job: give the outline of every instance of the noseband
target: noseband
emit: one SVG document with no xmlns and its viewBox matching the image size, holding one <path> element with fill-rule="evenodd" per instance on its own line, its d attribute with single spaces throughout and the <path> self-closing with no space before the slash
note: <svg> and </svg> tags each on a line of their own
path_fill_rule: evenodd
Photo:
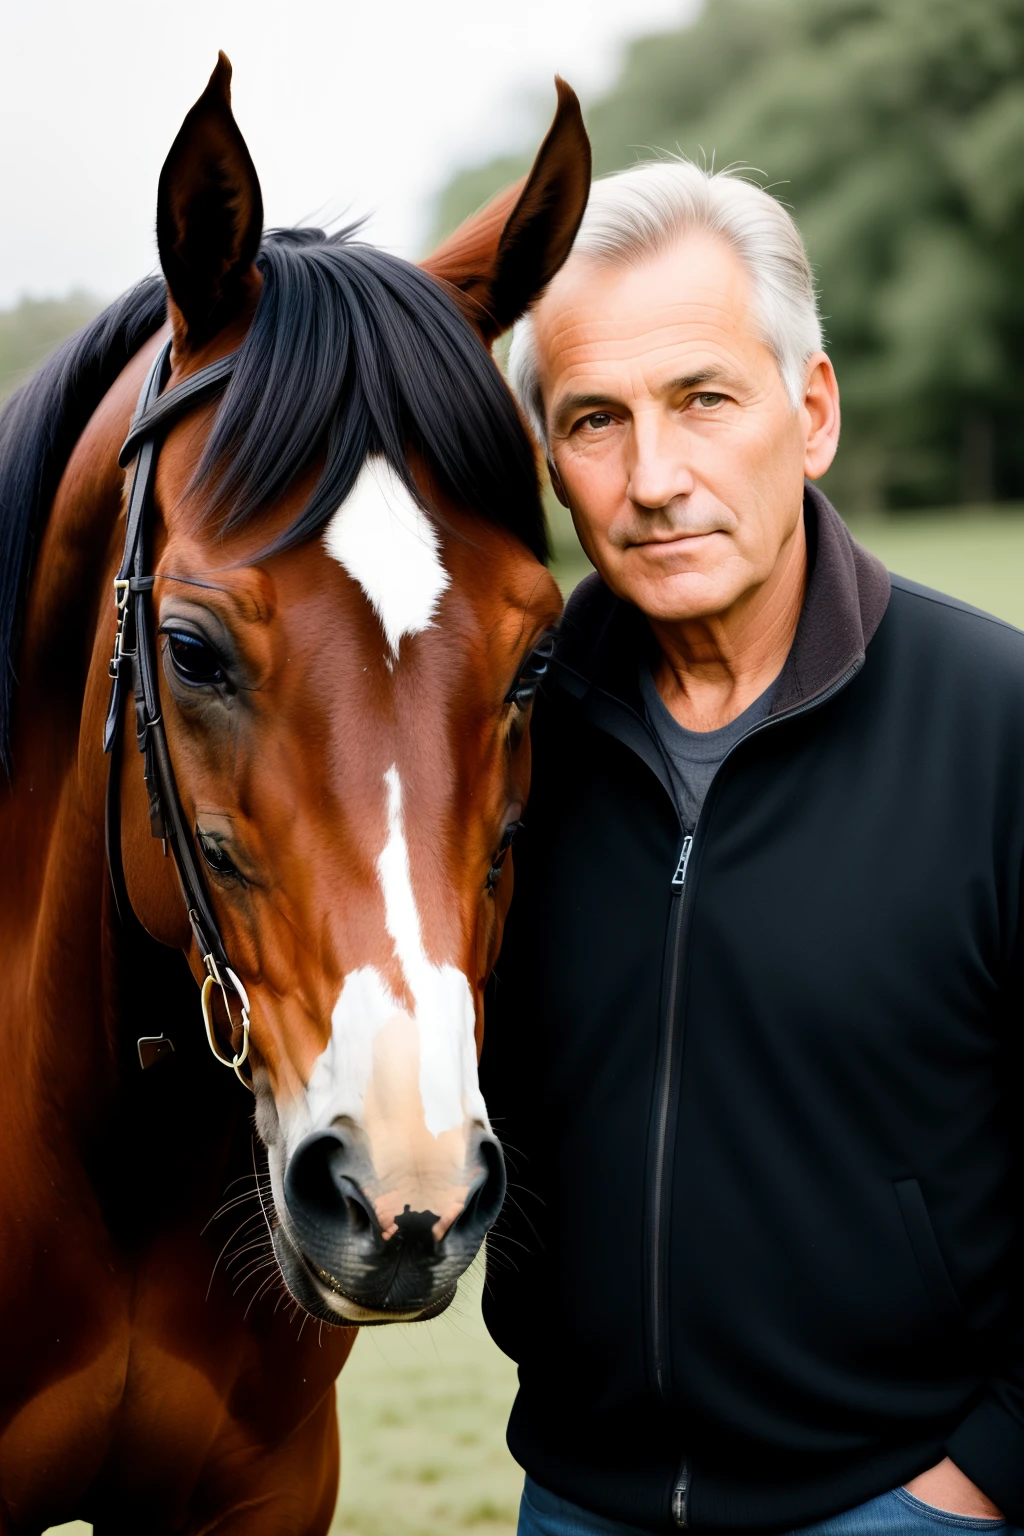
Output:
<svg viewBox="0 0 1024 1536">
<path fill-rule="evenodd" d="M 229 381 L 236 361 L 233 354 L 221 359 L 162 394 L 170 369 L 170 340 L 161 349 L 146 378 L 128 436 L 118 457 L 122 468 L 136 460 L 128 502 L 124 551 L 114 584 L 117 630 L 109 670 L 112 686 L 104 733 L 104 752 L 111 755 L 106 804 L 106 849 L 117 908 L 122 920 L 132 910 L 123 872 L 120 827 L 120 756 L 127 689 L 134 695 L 136 739 L 143 760 L 152 834 L 172 853 L 194 939 L 206 970 L 200 997 L 208 1040 L 214 1056 L 251 1089 L 251 1081 L 241 1072 L 249 1052 L 249 1002 L 244 986 L 230 966 L 198 860 L 195 842 L 181 804 L 168 749 L 157 680 L 159 665 L 152 608 L 153 574 L 147 574 L 147 532 L 152 520 L 153 488 L 158 454 L 165 432 L 186 412 L 218 392 Z M 220 991 L 227 1017 L 232 1022 L 229 987 L 241 1006 L 239 1051 L 227 1054 L 218 1043 L 211 1005 L 213 988 Z M 173 1043 L 162 1036 L 143 1036 L 138 1042 L 140 1066 L 147 1068 L 173 1051 Z"/>
</svg>

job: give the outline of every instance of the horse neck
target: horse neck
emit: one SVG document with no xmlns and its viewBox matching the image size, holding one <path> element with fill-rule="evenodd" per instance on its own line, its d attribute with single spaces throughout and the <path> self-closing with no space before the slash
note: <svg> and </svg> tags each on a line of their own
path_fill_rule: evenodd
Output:
<svg viewBox="0 0 1024 1536">
<path fill-rule="evenodd" d="M 123 482 L 116 453 L 131 406 L 112 409 L 104 402 L 76 447 L 60 482 L 41 543 L 29 593 L 18 667 L 19 685 L 13 744 L 14 774 L 10 791 L 0 794 L 0 861 L 6 873 L 0 897 L 0 957 L 8 1003 L 0 1027 L 6 1033 L 4 1078 L 11 1087 L 13 1114 L 57 1101 L 74 1124 L 103 1114 L 117 1077 L 119 1008 L 118 947 L 104 855 L 104 803 L 107 765 L 101 739 L 106 692 L 104 651 L 112 625 L 111 581 L 115 563 Z"/>
</svg>

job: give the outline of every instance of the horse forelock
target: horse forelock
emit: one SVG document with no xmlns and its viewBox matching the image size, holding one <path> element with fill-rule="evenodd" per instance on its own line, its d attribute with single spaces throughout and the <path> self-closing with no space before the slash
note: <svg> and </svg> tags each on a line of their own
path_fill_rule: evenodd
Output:
<svg viewBox="0 0 1024 1536">
<path fill-rule="evenodd" d="M 547 558 L 547 543 L 534 454 L 511 396 L 486 349 L 442 286 L 414 265 L 353 239 L 350 230 L 330 236 L 311 229 L 269 234 L 256 263 L 263 277 L 259 300 L 197 470 L 193 486 L 226 533 L 255 520 L 273 506 L 298 476 L 319 465 L 319 475 L 308 501 L 267 552 L 289 547 L 321 531 L 354 487 L 368 455 L 384 459 L 409 492 L 430 513 L 408 465 L 411 451 L 425 463 L 443 496 L 514 533 L 539 559 Z"/>
</svg>

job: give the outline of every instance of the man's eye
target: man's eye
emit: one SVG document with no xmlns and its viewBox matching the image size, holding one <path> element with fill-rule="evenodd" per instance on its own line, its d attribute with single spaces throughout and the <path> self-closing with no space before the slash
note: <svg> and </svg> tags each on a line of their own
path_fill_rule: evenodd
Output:
<svg viewBox="0 0 1024 1536">
<path fill-rule="evenodd" d="M 697 403 L 704 409 L 710 409 L 720 405 L 725 398 L 723 394 L 711 392 L 703 392 L 695 397 Z"/>
<path fill-rule="evenodd" d="M 611 424 L 613 419 L 609 412 L 594 412 L 582 419 L 579 425 L 587 427 L 592 430 L 602 430 Z"/>
<path fill-rule="evenodd" d="M 172 630 L 167 632 L 167 648 L 174 670 L 181 680 L 191 686 L 214 686 L 225 681 L 225 672 L 218 653 L 203 640 L 192 633 Z"/>
</svg>

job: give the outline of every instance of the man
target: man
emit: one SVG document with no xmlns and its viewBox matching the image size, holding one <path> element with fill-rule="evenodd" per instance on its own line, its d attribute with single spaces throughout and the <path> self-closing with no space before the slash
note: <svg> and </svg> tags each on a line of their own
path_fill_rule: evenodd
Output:
<svg viewBox="0 0 1024 1536">
<path fill-rule="evenodd" d="M 525 1536 L 695 1529 L 820 1530 L 847 1536 L 1024 1525 L 1024 1306 L 1020 1113 L 1024 819 L 1024 636 L 998 621 L 885 572 L 811 483 L 830 467 L 839 435 L 839 401 L 800 235 L 779 203 L 743 180 L 670 161 L 598 182 L 570 259 L 513 340 L 511 376 L 596 572 L 572 596 L 534 725 L 534 787 L 516 854 L 515 899 L 491 999 L 484 1059 L 487 1098 L 508 1153 L 511 1197 L 489 1255 L 485 1314 L 494 1338 L 521 1367 L 508 1444 L 528 1473 L 519 1530 Z"/>
</svg>

